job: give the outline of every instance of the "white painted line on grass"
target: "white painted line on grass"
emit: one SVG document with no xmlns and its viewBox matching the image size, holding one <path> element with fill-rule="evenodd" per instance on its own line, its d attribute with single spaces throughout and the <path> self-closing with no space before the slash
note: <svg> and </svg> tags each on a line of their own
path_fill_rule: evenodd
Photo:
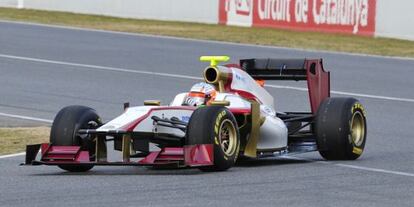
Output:
<svg viewBox="0 0 414 207">
<path fill-rule="evenodd" d="M 75 66 L 74 70 L 91 69 L 106 71 L 110 71 L 119 72 L 140 74 L 149 75 L 161 76 L 166 77 L 179 78 L 195 80 L 202 80 L 202 78 L 194 76 L 166 73 L 146 71 L 114 67 L 101 66 L 95 65 L 77 63 L 60 61 L 51 60 L 18 56 L 4 54 L 0 54 L 0 57 L 5 58 L 44 63 L 53 64 L 63 65 L 68 66 Z M 348 95 L 358 97 L 368 98 L 375 99 L 392 101 L 407 102 L 414 103 L 414 99 L 406 98 L 393 97 L 374 95 L 358 93 L 339 91 L 332 90 L 331 93 L 341 95 Z M 287 86 L 277 85 L 271 85 L 267 84 L 266 87 L 273 88 L 283 89 L 287 89 L 301 91 L 307 91 L 307 88 Z"/>
<path fill-rule="evenodd" d="M 397 175 L 410 177 L 414 177 L 414 173 L 410 173 L 398 171 L 388 170 L 377 168 L 366 167 L 354 165 L 338 163 L 336 163 L 325 161 L 317 161 L 310 159 L 302 158 L 291 156 L 281 156 L 284 158 L 296 160 L 313 162 L 314 163 L 318 163 L 323 164 L 332 165 L 340 167 L 348 168 L 366 171 L 375 172 L 380 173 Z"/>
<path fill-rule="evenodd" d="M 52 123 L 53 121 L 51 120 L 34 117 L 28 116 L 17 115 L 13 114 L 3 113 L 0 112 L 0 116 L 8 117 L 13 118 L 28 120 L 35 121 L 43 122 L 48 123 Z"/>
<path fill-rule="evenodd" d="M 72 26 L 55 25 L 39 23 L 18 21 L 0 20 L 0 23 L 16 24 L 25 25 L 44 27 L 54 28 L 61 29 L 76 30 L 90 32 L 96 32 L 112 34 L 133 36 L 166 39 L 188 41 L 205 43 L 226 45 L 243 46 L 248 47 L 252 47 L 272 49 L 306 52 L 319 53 L 333 54 L 342 55 L 355 56 L 375 58 L 386 59 L 392 59 L 403 60 L 414 61 L 414 58 L 409 57 L 391 56 L 385 56 L 368 54 L 358 53 L 345 52 L 324 50 L 311 49 L 299 48 L 293 48 L 277 46 L 259 45 L 250 44 L 246 43 L 239 43 L 222 41 L 212 40 L 206 40 L 200 39 L 179 37 L 158 35 L 139 33 L 126 32 L 105 30 L 101 29 L 84 28 Z"/>
<path fill-rule="evenodd" d="M 21 153 L 17 153 L 5 155 L 0 156 L 0 159 L 9 158 L 11 157 L 22 156 L 26 154 L 25 152 L 19 152 Z"/>
</svg>

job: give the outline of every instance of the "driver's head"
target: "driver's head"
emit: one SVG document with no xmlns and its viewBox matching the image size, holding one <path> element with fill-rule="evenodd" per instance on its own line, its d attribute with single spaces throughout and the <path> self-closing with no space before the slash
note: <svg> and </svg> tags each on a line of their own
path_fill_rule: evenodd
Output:
<svg viewBox="0 0 414 207">
<path fill-rule="evenodd" d="M 192 86 L 189 93 L 184 102 L 184 105 L 195 106 L 205 105 L 215 97 L 216 93 L 215 87 L 205 82 L 201 82 Z"/>
</svg>

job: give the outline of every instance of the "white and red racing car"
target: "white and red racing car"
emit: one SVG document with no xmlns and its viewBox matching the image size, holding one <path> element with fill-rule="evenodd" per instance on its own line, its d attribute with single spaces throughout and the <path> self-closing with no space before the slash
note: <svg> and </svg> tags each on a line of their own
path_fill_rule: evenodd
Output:
<svg viewBox="0 0 414 207">
<path fill-rule="evenodd" d="M 144 106 L 130 107 L 126 103 L 124 113 L 104 124 L 95 110 L 84 106 L 69 106 L 62 109 L 56 116 L 52 125 L 49 143 L 26 146 L 26 165 L 56 165 L 65 170 L 72 171 L 86 171 L 97 165 L 135 165 L 181 167 L 195 167 L 205 171 L 215 171 L 226 170 L 233 166 L 238 158 L 243 157 L 259 158 L 315 151 L 319 151 L 323 158 L 330 160 L 355 160 L 363 153 L 366 140 L 366 120 L 364 107 L 355 98 L 330 98 L 330 73 L 324 71 L 321 59 L 244 59 L 238 64 L 218 65 L 219 62 L 227 61 L 229 58 L 225 56 L 203 56 L 201 61 L 210 61 L 210 65 L 204 71 L 204 82 L 197 84 L 188 92 L 178 94 L 169 105 L 161 105 L 159 101 L 145 101 Z M 277 112 L 274 108 L 274 100 L 264 87 L 264 80 L 307 80 L 311 112 Z M 107 157 L 107 145 L 108 141 L 114 141 L 113 148 L 122 152 L 122 161 L 109 161 Z"/>
</svg>

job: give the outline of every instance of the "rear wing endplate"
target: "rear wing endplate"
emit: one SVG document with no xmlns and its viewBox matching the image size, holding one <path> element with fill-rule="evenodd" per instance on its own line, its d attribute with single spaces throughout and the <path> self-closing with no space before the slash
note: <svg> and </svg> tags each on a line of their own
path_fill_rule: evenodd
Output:
<svg viewBox="0 0 414 207">
<path fill-rule="evenodd" d="M 294 80 L 296 81 L 303 80 L 307 81 L 311 110 L 313 114 L 316 114 L 320 104 L 323 100 L 330 96 L 330 73 L 324 70 L 322 62 L 322 59 L 268 59 L 244 59 L 240 60 L 240 67 L 255 79 L 260 80 Z"/>
</svg>

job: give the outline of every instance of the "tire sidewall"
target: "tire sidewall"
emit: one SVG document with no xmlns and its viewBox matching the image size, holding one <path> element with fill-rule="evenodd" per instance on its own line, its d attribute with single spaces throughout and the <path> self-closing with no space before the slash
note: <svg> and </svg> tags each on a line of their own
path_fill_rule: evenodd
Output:
<svg viewBox="0 0 414 207">
<path fill-rule="evenodd" d="M 238 130 L 237 124 L 233 115 L 231 112 L 223 107 L 223 110 L 218 111 L 217 114 L 216 118 L 214 121 L 214 130 L 212 130 L 212 135 L 210 136 L 214 137 L 213 143 L 214 145 L 214 155 L 215 153 L 214 159 L 215 165 L 228 166 L 228 168 L 232 166 L 233 166 L 237 159 L 240 146 L 240 136 Z M 236 148 L 232 154 L 231 155 L 227 155 L 223 150 L 220 144 L 219 136 L 220 127 L 224 121 L 231 121 L 233 125 L 235 128 L 237 139 Z"/>
<path fill-rule="evenodd" d="M 367 133 L 366 126 L 366 114 L 365 109 L 359 101 L 353 98 L 328 98 L 321 104 L 317 114 L 316 123 L 316 129 L 317 143 L 320 154 L 325 158 L 331 160 L 353 160 L 358 158 L 362 153 L 365 146 Z M 351 131 L 351 123 L 353 115 L 358 112 L 362 115 L 365 128 L 364 136 L 362 142 L 358 145 L 352 140 Z M 356 152 L 355 148 L 359 149 Z"/>
<path fill-rule="evenodd" d="M 362 153 L 365 148 L 367 132 L 366 117 L 366 113 L 365 109 L 361 103 L 356 100 L 352 103 L 351 107 L 351 111 L 349 114 L 348 122 L 347 127 L 348 127 L 347 140 L 346 146 L 347 148 L 346 152 L 348 157 L 352 159 L 357 159 Z M 351 123 L 353 115 L 358 112 L 362 114 L 364 125 L 364 136 L 362 141 L 359 145 L 353 141 L 351 134 Z"/>
<path fill-rule="evenodd" d="M 196 109 L 190 119 L 189 124 L 187 130 L 186 145 L 205 144 L 213 144 L 214 148 L 214 166 L 202 167 L 199 169 L 206 171 L 221 171 L 226 170 L 234 165 L 237 159 L 238 154 L 240 146 L 240 137 L 236 120 L 234 116 L 227 108 L 220 106 L 207 106 Z M 227 120 L 231 122 L 235 128 L 236 136 L 236 148 L 231 155 L 226 155 L 222 148 L 220 144 L 219 135 L 220 128 L 221 124 Z"/>
<path fill-rule="evenodd" d="M 53 122 L 51 130 L 50 141 L 51 145 L 64 146 L 80 146 L 81 142 L 80 137 L 76 136 L 79 129 L 88 127 L 88 123 L 92 121 L 96 122 L 98 128 L 102 124 L 101 120 L 94 109 L 88 107 L 78 106 L 69 106 L 62 109 L 56 116 Z M 84 150 L 88 150 L 93 148 L 82 146 Z"/>
<path fill-rule="evenodd" d="M 50 141 L 51 145 L 60 146 L 81 146 L 81 149 L 89 151 L 90 156 L 90 160 L 93 161 L 93 157 L 95 153 L 95 145 L 93 141 L 80 140 L 82 139 L 76 135 L 79 129 L 88 127 L 88 123 L 92 121 L 98 125 L 94 128 L 101 126 L 102 122 L 99 116 L 94 109 L 88 107 L 82 106 L 68 106 L 59 111 L 54 120 L 52 125 L 50 137 Z M 82 172 L 90 170 L 94 165 L 59 165 L 60 168 L 68 171 L 75 172 Z"/>
</svg>

